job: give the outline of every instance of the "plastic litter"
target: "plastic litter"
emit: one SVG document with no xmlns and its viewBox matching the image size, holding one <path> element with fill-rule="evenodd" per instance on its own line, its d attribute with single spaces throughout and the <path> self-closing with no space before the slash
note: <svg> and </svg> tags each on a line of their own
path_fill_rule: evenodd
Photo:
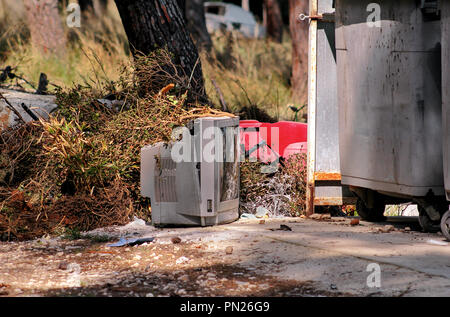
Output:
<svg viewBox="0 0 450 317">
<path fill-rule="evenodd" d="M 433 240 L 431 239 L 427 241 L 427 243 L 435 245 L 443 246 L 447 246 L 449 244 L 448 242 Z"/>
<path fill-rule="evenodd" d="M 186 257 L 183 256 L 181 257 L 176 260 L 176 264 L 180 264 L 188 262 L 190 260 Z"/>
<path fill-rule="evenodd" d="M 121 238 L 118 242 L 111 244 L 107 245 L 107 247 L 115 247 L 130 246 L 139 245 L 144 243 L 153 242 L 155 238 L 151 237 L 153 238 L 128 238 L 130 239 L 125 238 Z"/>
<path fill-rule="evenodd" d="M 258 218 L 268 218 L 270 211 L 267 209 L 263 207 L 259 206 L 256 211 L 255 217 L 256 216 Z"/>
</svg>

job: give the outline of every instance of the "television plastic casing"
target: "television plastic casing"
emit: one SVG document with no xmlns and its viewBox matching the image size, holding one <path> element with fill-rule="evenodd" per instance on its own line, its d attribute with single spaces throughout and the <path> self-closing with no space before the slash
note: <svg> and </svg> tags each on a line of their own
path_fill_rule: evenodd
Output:
<svg viewBox="0 0 450 317">
<path fill-rule="evenodd" d="M 159 143 L 144 147 L 141 151 L 141 196 L 150 198 L 151 203 L 152 223 L 156 226 L 208 226 L 229 223 L 239 219 L 239 184 L 240 180 L 239 167 L 239 118 L 221 117 L 208 117 L 194 120 L 189 135 L 184 134 L 181 141 L 185 141 L 188 137 L 192 155 L 190 160 L 175 161 L 172 156 L 172 150 L 178 141 L 167 143 Z M 204 159 L 203 150 L 210 145 L 213 138 L 221 138 L 223 143 L 217 143 L 219 147 L 229 144 L 228 156 L 224 159 Z M 205 129 L 213 127 L 225 133 L 221 136 L 208 137 L 205 133 Z M 211 152 L 216 155 L 215 147 Z M 227 151 L 224 148 L 223 152 L 225 157 Z M 234 162 L 229 162 L 232 155 Z M 216 157 L 222 155 L 219 151 Z"/>
</svg>

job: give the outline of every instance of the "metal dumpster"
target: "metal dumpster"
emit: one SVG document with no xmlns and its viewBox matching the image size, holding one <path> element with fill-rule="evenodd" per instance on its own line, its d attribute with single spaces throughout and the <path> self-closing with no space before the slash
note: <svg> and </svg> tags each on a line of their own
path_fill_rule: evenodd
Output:
<svg viewBox="0 0 450 317">
<path fill-rule="evenodd" d="M 380 0 L 374 5 L 373 0 L 337 0 L 336 5 L 336 39 L 338 86 L 340 163 L 341 162 L 342 183 L 348 186 L 358 196 L 357 211 L 366 220 L 377 220 L 382 218 L 385 204 L 411 200 L 418 203 L 421 223 L 425 230 L 431 230 L 445 208 L 442 148 L 441 71 L 441 28 L 436 1 L 390 0 Z M 379 18 L 375 17 L 378 9 Z"/>
<path fill-rule="evenodd" d="M 450 1 L 442 1 L 441 6 L 441 11 L 442 53 L 442 87 L 444 87 L 442 94 L 442 100 L 443 138 L 443 147 L 444 177 L 445 191 L 447 199 L 450 200 L 450 90 L 447 88 L 450 87 Z M 441 224 L 441 228 L 444 235 L 450 240 L 450 211 L 447 211 L 445 215 L 442 217 Z"/>
</svg>

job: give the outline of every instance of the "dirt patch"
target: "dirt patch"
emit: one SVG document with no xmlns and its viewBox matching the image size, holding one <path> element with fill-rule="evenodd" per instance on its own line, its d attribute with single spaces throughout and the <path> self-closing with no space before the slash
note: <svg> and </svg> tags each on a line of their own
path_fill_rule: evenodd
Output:
<svg viewBox="0 0 450 317">
<path fill-rule="evenodd" d="M 230 259 L 217 258 L 217 254 L 210 252 L 205 244 L 188 243 L 166 244 L 151 243 L 130 248 L 108 248 L 105 243 L 100 244 L 87 240 L 53 242 L 50 244 L 37 241 L 0 245 L 2 263 L 6 263 L 0 270 L 2 281 L 1 296 L 213 296 L 342 296 L 344 293 L 321 291 L 317 290 L 313 282 L 305 281 L 285 280 L 258 273 L 233 263 Z"/>
</svg>

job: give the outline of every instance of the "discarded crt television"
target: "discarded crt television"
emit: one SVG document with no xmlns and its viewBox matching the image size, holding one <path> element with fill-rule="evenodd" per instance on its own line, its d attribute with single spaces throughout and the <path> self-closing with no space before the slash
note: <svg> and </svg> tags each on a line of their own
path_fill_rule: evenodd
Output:
<svg viewBox="0 0 450 317">
<path fill-rule="evenodd" d="M 143 197 L 150 197 L 152 214 L 152 223 L 156 226 L 180 225 L 185 226 L 208 226 L 229 223 L 239 219 L 239 185 L 240 179 L 239 158 L 239 117 L 207 117 L 196 119 L 187 127 L 174 130 L 173 141 L 169 143 L 161 143 L 144 147 L 141 151 L 141 193 Z"/>
</svg>

